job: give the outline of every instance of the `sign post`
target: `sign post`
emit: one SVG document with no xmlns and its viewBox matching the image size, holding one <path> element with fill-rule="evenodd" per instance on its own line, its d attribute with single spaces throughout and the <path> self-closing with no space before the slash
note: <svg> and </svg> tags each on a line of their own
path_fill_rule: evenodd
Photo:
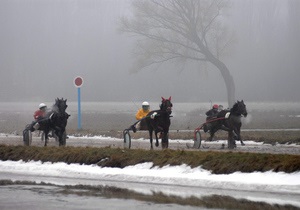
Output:
<svg viewBox="0 0 300 210">
<path fill-rule="evenodd" d="M 79 76 L 77 76 L 74 80 L 74 84 L 78 91 L 78 129 L 79 131 L 82 127 L 81 126 L 81 96 L 80 89 L 83 84 L 83 78 Z"/>
</svg>

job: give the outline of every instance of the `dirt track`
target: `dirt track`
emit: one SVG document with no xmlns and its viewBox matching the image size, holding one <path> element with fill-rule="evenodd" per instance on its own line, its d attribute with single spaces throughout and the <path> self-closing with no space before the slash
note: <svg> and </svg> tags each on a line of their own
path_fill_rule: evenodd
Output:
<svg viewBox="0 0 300 210">
<path fill-rule="evenodd" d="M 237 148 L 233 150 L 226 150 L 227 142 L 223 140 L 211 142 L 204 142 L 202 143 L 206 148 L 201 147 L 199 151 L 208 151 L 215 150 L 219 151 L 252 152 L 264 153 L 283 154 L 293 154 L 300 155 L 300 145 L 284 145 L 278 144 L 274 145 L 252 142 L 254 141 L 245 141 L 246 146 L 241 146 L 239 142 L 237 142 Z M 124 148 L 123 140 L 119 138 L 101 137 L 72 137 L 72 136 L 67 139 L 67 146 L 99 147 Z M 0 135 L 0 144 L 13 145 L 23 145 L 22 136 L 12 135 Z M 170 140 L 169 149 L 192 150 L 187 148 L 186 144 L 192 145 L 194 141 L 190 140 Z M 150 144 L 148 139 L 132 139 L 131 144 L 131 149 L 150 149 Z M 43 146 L 44 142 L 38 137 L 34 136 L 32 142 L 32 146 Z M 48 144 L 50 146 L 58 146 L 58 142 L 57 142 L 51 137 Z M 153 149 L 161 150 L 161 145 L 158 147 Z M 225 149 L 221 149 L 222 144 L 225 144 Z"/>
</svg>

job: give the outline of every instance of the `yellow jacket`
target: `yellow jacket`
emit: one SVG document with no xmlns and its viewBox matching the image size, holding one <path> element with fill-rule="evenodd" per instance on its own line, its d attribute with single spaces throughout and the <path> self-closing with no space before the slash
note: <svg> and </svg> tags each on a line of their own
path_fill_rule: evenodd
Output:
<svg viewBox="0 0 300 210">
<path fill-rule="evenodd" d="M 146 116 L 150 111 L 151 110 L 144 111 L 144 110 L 142 107 L 141 110 L 140 108 L 136 114 L 136 118 L 137 120 L 141 120 L 142 118 L 146 117 Z"/>
</svg>

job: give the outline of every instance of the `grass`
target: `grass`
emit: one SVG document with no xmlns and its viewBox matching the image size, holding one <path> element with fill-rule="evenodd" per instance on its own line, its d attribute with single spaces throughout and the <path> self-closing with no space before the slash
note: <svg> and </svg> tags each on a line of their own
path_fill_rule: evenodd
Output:
<svg viewBox="0 0 300 210">
<path fill-rule="evenodd" d="M 114 167 L 123 168 L 127 166 L 147 162 L 153 162 L 154 166 L 177 165 L 186 164 L 192 167 L 197 167 L 199 166 L 216 174 L 226 174 L 238 171 L 245 172 L 250 172 L 259 171 L 263 172 L 271 170 L 278 172 L 292 173 L 300 170 L 300 160 L 299 155 L 277 154 L 263 154 L 253 153 L 233 152 L 197 151 L 175 150 L 154 150 L 152 151 L 139 149 L 129 150 L 117 148 L 111 148 L 107 147 L 103 148 L 85 147 L 33 147 L 0 145 L 0 159 L 17 161 L 19 160 L 28 161 L 32 160 L 46 162 L 65 162 L 69 164 L 73 163 L 84 164 L 96 164 L 105 167 Z"/>
</svg>

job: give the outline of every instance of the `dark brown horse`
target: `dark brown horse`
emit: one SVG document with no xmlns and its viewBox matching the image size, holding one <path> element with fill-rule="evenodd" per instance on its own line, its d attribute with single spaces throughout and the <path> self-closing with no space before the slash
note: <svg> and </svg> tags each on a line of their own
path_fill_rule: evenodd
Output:
<svg viewBox="0 0 300 210">
<path fill-rule="evenodd" d="M 241 101 L 237 101 L 229 111 L 227 110 L 223 110 L 219 112 L 217 116 L 217 120 L 213 120 L 211 123 L 210 134 L 210 138 L 208 139 L 212 140 L 215 133 L 219 130 L 223 130 L 228 131 L 228 148 L 231 149 L 235 148 L 236 146 L 235 140 L 240 140 L 241 144 L 241 145 L 245 145 L 242 140 L 241 138 L 240 131 L 242 125 L 241 118 L 242 116 L 247 117 L 247 110 L 243 100 Z"/>
<path fill-rule="evenodd" d="M 59 142 L 59 146 L 65 146 L 66 142 L 66 134 L 65 129 L 67 125 L 67 121 L 70 115 L 66 112 L 66 110 L 68 106 L 66 103 L 67 100 L 57 98 L 54 105 L 53 106 L 51 111 L 47 113 L 45 118 L 42 119 L 37 122 L 32 122 L 34 123 L 29 126 L 27 126 L 23 132 L 23 136 L 25 139 L 25 133 L 34 131 L 33 124 L 38 123 L 39 125 L 38 131 L 39 130 L 44 131 L 45 137 L 45 142 L 44 146 L 47 146 L 48 139 L 49 139 L 48 135 L 50 130 L 53 130 L 57 137 Z"/>
<path fill-rule="evenodd" d="M 158 133 L 162 134 L 161 135 L 162 141 L 162 148 L 168 148 L 169 140 L 168 138 L 169 128 L 171 124 L 170 117 L 171 117 L 172 109 L 171 97 L 168 98 L 170 99 L 166 99 L 162 97 L 162 102 L 160 106 L 160 110 L 155 110 L 148 113 L 148 115 L 142 120 L 145 120 L 147 127 L 149 132 L 151 149 L 153 149 L 153 132 L 154 130 L 156 141 L 155 146 L 157 147 L 159 146 L 158 137 Z"/>
</svg>

